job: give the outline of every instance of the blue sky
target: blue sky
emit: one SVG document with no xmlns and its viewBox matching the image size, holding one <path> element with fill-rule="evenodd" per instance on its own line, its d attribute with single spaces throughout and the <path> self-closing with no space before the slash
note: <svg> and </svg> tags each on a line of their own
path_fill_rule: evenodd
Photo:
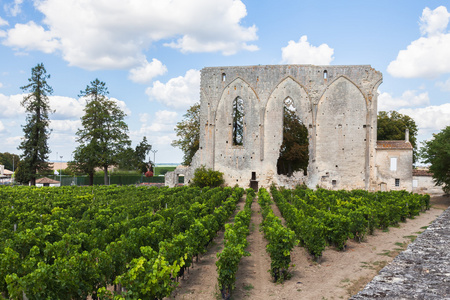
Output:
<svg viewBox="0 0 450 300">
<path fill-rule="evenodd" d="M 204 67 L 245 65 L 286 64 L 345 65 L 368 64 L 383 73 L 384 79 L 379 89 L 379 110 L 395 110 L 413 117 L 419 127 L 419 140 L 429 139 L 433 134 L 450 125 L 450 6 L 447 1 L 354 1 L 319 1 L 171 0 L 63 0 L 0 0 L 0 152 L 20 153 L 17 149 L 23 135 L 21 125 L 25 124 L 25 114 L 19 104 L 24 95 L 20 87 L 26 85 L 31 74 L 31 68 L 42 62 L 51 76 L 49 83 L 54 89 L 50 104 L 55 113 L 51 115 L 50 160 L 69 160 L 76 146 L 75 133 L 80 124 L 84 103 L 77 95 L 95 78 L 105 82 L 109 90 L 109 94 L 128 115 L 126 119 L 134 147 L 145 135 L 157 151 L 156 162 L 177 163 L 182 161 L 182 151 L 169 145 L 176 137 L 173 129 L 188 107 L 199 100 L 199 71 Z"/>
</svg>

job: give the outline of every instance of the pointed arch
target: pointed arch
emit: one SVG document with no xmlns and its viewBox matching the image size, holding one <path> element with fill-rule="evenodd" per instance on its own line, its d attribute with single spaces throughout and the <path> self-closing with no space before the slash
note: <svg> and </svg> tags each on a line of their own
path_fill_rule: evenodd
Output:
<svg viewBox="0 0 450 300">
<path fill-rule="evenodd" d="M 350 80 L 344 76 L 340 76 L 330 84 L 319 100 L 316 119 L 316 159 L 319 176 L 325 176 L 330 183 L 334 180 L 339 183 L 339 188 L 353 187 L 357 186 L 361 188 L 365 188 L 365 184 L 366 164 L 360 163 L 366 161 L 367 117 L 368 119 L 367 99 L 358 87 Z M 339 170 L 351 170 L 355 176 L 347 176 Z"/>
<path fill-rule="evenodd" d="M 285 100 L 289 98 L 292 100 L 292 105 L 295 109 L 295 115 L 308 127 L 313 123 L 311 102 L 309 97 L 305 88 L 290 76 L 287 76 L 273 89 L 271 93 L 264 109 L 264 139 L 271 142 L 264 142 L 263 149 L 264 168 L 266 172 L 273 172 L 273 174 L 277 174 L 277 162 L 283 140 L 283 121 Z M 310 140 L 309 145 L 309 151 L 311 151 L 313 144 Z M 309 140 L 311 137 L 311 133 L 309 133 Z"/>
</svg>

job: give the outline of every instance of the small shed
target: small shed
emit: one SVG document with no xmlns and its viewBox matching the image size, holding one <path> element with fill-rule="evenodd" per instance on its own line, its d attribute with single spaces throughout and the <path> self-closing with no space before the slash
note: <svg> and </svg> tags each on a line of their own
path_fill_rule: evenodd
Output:
<svg viewBox="0 0 450 300">
<path fill-rule="evenodd" d="M 435 195 L 444 193 L 442 187 L 443 186 L 436 186 L 432 176 L 434 175 L 427 169 L 414 169 L 412 173 L 413 177 L 412 188 L 413 193 L 430 194 Z"/>
<path fill-rule="evenodd" d="M 44 177 L 36 180 L 36 186 L 39 187 L 57 187 L 61 186 L 60 181 L 55 180 L 45 177 Z"/>
</svg>

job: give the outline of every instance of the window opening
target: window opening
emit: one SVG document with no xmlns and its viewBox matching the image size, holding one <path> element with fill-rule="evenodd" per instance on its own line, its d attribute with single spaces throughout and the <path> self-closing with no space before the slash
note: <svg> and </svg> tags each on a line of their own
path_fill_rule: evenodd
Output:
<svg viewBox="0 0 450 300">
<path fill-rule="evenodd" d="M 323 75 L 323 77 L 326 81 L 327 77 L 327 70 L 324 70 Z"/>
<path fill-rule="evenodd" d="M 233 111 L 232 115 L 233 119 L 233 130 L 232 134 L 233 140 L 233 145 L 243 146 L 244 122 L 244 108 L 243 99 L 239 97 L 237 97 L 233 102 Z"/>
<path fill-rule="evenodd" d="M 336 186 L 337 182 L 336 180 L 332 180 L 332 186 Z"/>
<path fill-rule="evenodd" d="M 256 180 L 256 172 L 252 172 L 252 175 L 251 180 Z"/>
<path fill-rule="evenodd" d="M 395 182 L 395 186 L 398 187 L 400 186 L 400 179 L 397 179 L 396 177 Z"/>
<path fill-rule="evenodd" d="M 392 157 L 391 159 L 390 157 L 390 171 L 397 171 L 397 159 L 396 157 Z"/>
<path fill-rule="evenodd" d="M 222 80 L 223 82 L 226 81 L 226 74 L 224 73 L 222 73 Z"/>
<path fill-rule="evenodd" d="M 297 115 L 295 111 L 296 111 L 291 98 L 287 97 L 284 102 L 283 111 L 283 141 L 280 150 L 280 155 L 277 162 L 277 174 L 291 176 L 296 171 L 303 170 L 304 175 L 307 175 L 307 169 L 309 158 L 309 149 L 308 130 L 306 127 Z"/>
</svg>

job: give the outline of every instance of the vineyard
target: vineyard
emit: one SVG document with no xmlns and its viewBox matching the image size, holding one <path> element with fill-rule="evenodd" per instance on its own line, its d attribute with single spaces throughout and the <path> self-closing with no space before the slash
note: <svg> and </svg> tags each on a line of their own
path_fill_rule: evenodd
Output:
<svg viewBox="0 0 450 300">
<path fill-rule="evenodd" d="M 208 188 L 182 187 L 174 188 L 98 186 L 90 187 L 33 188 L 25 187 L 0 187 L 0 291 L 3 298 L 19 299 L 85 299 L 89 296 L 93 299 L 162 299 L 169 296 L 177 286 L 180 276 L 185 275 L 207 249 L 219 230 L 224 229 L 224 248 L 217 255 L 217 284 L 224 299 L 228 299 L 235 287 L 236 274 L 241 258 L 253 254 L 246 251 L 252 207 L 255 195 L 252 190 L 247 190 L 244 208 L 235 215 L 232 223 L 228 223 L 245 191 L 241 188 Z M 328 245 L 344 251 L 349 238 L 360 242 L 377 228 L 386 228 L 412 217 L 429 208 L 429 196 L 421 196 L 405 192 L 373 193 L 362 191 L 293 190 L 279 189 L 272 187 L 269 192 L 261 188 L 258 194 L 258 201 L 263 219 L 260 229 L 268 242 L 266 250 L 271 260 L 270 273 L 273 281 L 283 281 L 290 278 L 291 251 L 299 243 L 318 261 Z M 276 204 L 284 220 L 275 216 L 272 210 Z"/>
</svg>

